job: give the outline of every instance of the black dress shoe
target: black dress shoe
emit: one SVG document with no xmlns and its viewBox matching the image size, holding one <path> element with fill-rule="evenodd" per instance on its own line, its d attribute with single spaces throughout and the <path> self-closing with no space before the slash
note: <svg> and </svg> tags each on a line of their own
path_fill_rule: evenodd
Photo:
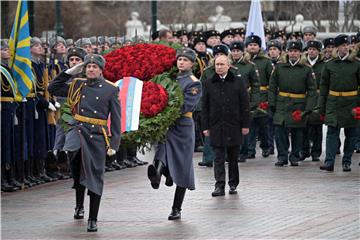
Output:
<svg viewBox="0 0 360 240">
<path fill-rule="evenodd" d="M 234 195 L 232 194 L 237 194 L 237 192 L 236 187 L 231 186 L 229 192 L 229 194 Z"/>
<path fill-rule="evenodd" d="M 173 186 L 173 181 L 171 177 L 169 176 L 170 177 L 166 177 L 165 185 L 170 187 Z"/>
<path fill-rule="evenodd" d="M 158 189 L 159 187 L 161 178 L 158 176 L 156 168 L 153 164 L 150 164 L 148 167 L 147 171 L 148 179 L 150 180 L 152 188 L 154 189 Z"/>
<path fill-rule="evenodd" d="M 80 207 L 76 207 L 75 210 L 74 215 L 74 219 L 83 219 L 84 217 L 84 207 L 82 206 Z"/>
<path fill-rule="evenodd" d="M 220 196 L 224 196 L 225 194 L 224 188 L 216 187 L 214 191 L 212 192 L 212 196 L 215 197 Z"/>
<path fill-rule="evenodd" d="M 288 161 L 282 161 L 278 160 L 275 164 L 275 166 L 277 166 L 281 167 L 285 165 L 288 165 Z"/>
<path fill-rule="evenodd" d="M 18 190 L 18 188 L 12 185 L 10 185 L 6 182 L 4 180 L 1 184 L 1 191 L 6 192 L 13 192 Z"/>
<path fill-rule="evenodd" d="M 148 164 L 148 162 L 140 160 L 140 159 L 135 156 L 133 158 L 132 156 L 132 161 L 139 165 L 139 166 Z"/>
<path fill-rule="evenodd" d="M 123 163 L 125 162 L 122 161 L 118 162 L 118 163 L 121 168 L 121 169 L 125 169 L 128 167 Z"/>
<path fill-rule="evenodd" d="M 325 164 L 324 164 L 320 166 L 320 170 L 325 170 L 331 172 L 335 171 L 334 170 L 334 166 L 329 166 Z"/>
<path fill-rule="evenodd" d="M 127 168 L 132 168 L 137 166 L 137 164 L 128 160 L 129 159 L 124 159 L 123 161 Z"/>
<path fill-rule="evenodd" d="M 289 160 L 291 166 L 299 166 L 298 162 L 296 161 Z"/>
<path fill-rule="evenodd" d="M 255 154 L 248 154 L 246 158 L 249 159 L 255 159 Z"/>
<path fill-rule="evenodd" d="M 199 162 L 198 165 L 200 166 L 213 167 L 213 165 L 210 161 L 210 163 L 203 162 Z"/>
<path fill-rule="evenodd" d="M 97 220 L 95 219 L 89 219 L 88 222 L 87 228 L 87 232 L 97 232 Z"/>
<path fill-rule="evenodd" d="M 268 150 L 264 150 L 262 151 L 262 155 L 265 159 L 266 158 L 270 155 L 270 151 Z"/>
<path fill-rule="evenodd" d="M 350 163 L 344 163 L 343 166 L 343 171 L 346 172 L 350 172 L 351 170 Z"/>
<path fill-rule="evenodd" d="M 301 152 L 300 151 L 299 156 L 300 161 L 304 161 L 306 158 L 310 157 L 310 154 L 308 153 Z"/>
<path fill-rule="evenodd" d="M 17 188 L 18 188 L 19 191 L 22 187 L 24 185 L 14 179 L 10 179 L 8 182 L 8 184 L 13 186 Z"/>
<path fill-rule="evenodd" d="M 181 209 L 177 208 L 172 208 L 172 210 L 169 216 L 168 215 L 168 220 L 176 220 L 181 219 Z"/>
</svg>

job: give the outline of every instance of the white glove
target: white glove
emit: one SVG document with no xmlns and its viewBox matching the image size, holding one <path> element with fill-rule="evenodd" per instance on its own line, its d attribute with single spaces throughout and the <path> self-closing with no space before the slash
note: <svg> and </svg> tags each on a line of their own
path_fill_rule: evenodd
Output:
<svg viewBox="0 0 360 240">
<path fill-rule="evenodd" d="M 58 110 L 61 106 L 61 104 L 59 102 L 55 102 L 55 106 Z"/>
<path fill-rule="evenodd" d="M 50 102 L 49 103 L 48 109 L 55 112 L 56 110 L 55 106 Z"/>
<path fill-rule="evenodd" d="M 71 68 L 66 70 L 65 73 L 71 75 L 76 75 L 82 72 L 83 67 L 84 63 L 79 63 L 81 64 L 76 65 Z"/>
<path fill-rule="evenodd" d="M 112 156 L 117 152 L 113 149 L 109 148 L 107 151 L 107 155 L 110 156 Z"/>
</svg>

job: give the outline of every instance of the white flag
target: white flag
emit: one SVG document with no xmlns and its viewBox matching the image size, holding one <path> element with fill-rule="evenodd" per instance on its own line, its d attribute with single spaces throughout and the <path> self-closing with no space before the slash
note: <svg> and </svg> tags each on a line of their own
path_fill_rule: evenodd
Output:
<svg viewBox="0 0 360 240">
<path fill-rule="evenodd" d="M 266 49 L 266 44 L 265 40 L 264 27 L 262 16 L 261 5 L 260 0 L 252 0 L 251 3 L 249 14 L 248 23 L 246 29 L 246 36 L 256 35 L 260 37 L 262 42 L 262 46 L 260 46 L 264 49 Z"/>
</svg>

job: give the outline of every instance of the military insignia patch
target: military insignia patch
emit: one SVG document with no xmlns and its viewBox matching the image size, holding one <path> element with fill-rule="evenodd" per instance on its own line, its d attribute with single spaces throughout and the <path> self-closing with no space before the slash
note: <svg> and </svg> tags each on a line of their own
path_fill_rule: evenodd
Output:
<svg viewBox="0 0 360 240">
<path fill-rule="evenodd" d="M 189 92 L 193 93 L 191 94 L 194 95 L 198 94 L 199 90 L 198 88 L 194 87 L 190 89 L 192 90 Z"/>
</svg>

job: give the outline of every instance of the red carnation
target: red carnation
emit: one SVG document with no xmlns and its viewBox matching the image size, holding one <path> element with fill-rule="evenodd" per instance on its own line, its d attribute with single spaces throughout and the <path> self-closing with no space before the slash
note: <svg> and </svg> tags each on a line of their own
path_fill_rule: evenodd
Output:
<svg viewBox="0 0 360 240">
<path fill-rule="evenodd" d="M 296 122 L 300 122 L 302 119 L 302 114 L 301 110 L 295 110 L 292 114 L 292 119 Z"/>
<path fill-rule="evenodd" d="M 320 121 L 324 122 L 325 120 L 325 116 L 321 114 L 320 117 Z"/>
<path fill-rule="evenodd" d="M 142 93 L 141 108 L 141 113 L 146 117 L 152 117 L 163 111 L 166 106 L 167 106 L 168 102 L 168 94 L 166 90 L 160 85 L 153 82 L 144 82 Z"/>
<path fill-rule="evenodd" d="M 360 106 L 359 106 L 357 107 L 356 107 L 352 109 L 352 113 L 354 117 L 354 119 L 359 120 L 360 120 Z"/>
<path fill-rule="evenodd" d="M 262 102 L 259 104 L 259 108 L 265 110 L 266 110 L 270 107 L 269 106 L 268 102 Z"/>
<path fill-rule="evenodd" d="M 164 45 L 152 44 L 135 44 L 137 45 L 128 46 L 117 49 L 104 56 L 106 63 L 104 73 L 105 78 L 113 82 L 114 82 L 126 76 L 132 76 L 144 81 L 148 81 L 155 76 L 171 69 L 176 61 L 176 51 L 172 48 Z"/>
</svg>

